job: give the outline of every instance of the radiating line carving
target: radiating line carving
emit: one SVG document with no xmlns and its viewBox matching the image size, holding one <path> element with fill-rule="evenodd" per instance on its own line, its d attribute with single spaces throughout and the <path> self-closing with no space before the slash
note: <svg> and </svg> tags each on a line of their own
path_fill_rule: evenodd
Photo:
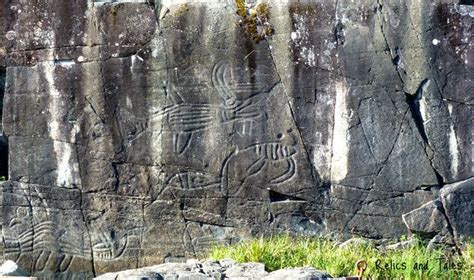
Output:
<svg viewBox="0 0 474 280">
<path fill-rule="evenodd" d="M 197 172 L 187 171 L 188 172 L 183 172 L 175 174 L 168 179 L 165 184 L 168 185 L 173 184 L 177 184 L 183 189 L 205 189 L 218 190 L 221 182 L 220 177 L 206 174 Z"/>
<path fill-rule="evenodd" d="M 177 103 L 158 110 L 152 114 L 152 119 L 159 118 L 163 118 L 173 134 L 173 149 L 175 153 L 181 154 L 190 146 L 192 139 L 194 133 L 205 130 L 212 126 L 217 125 L 219 126 L 231 123 L 241 122 L 248 127 L 253 122 L 265 116 L 264 112 L 256 106 L 262 98 L 261 93 L 257 93 L 245 99 L 238 99 L 233 90 L 232 90 L 226 77 L 229 75 L 230 67 L 229 63 L 221 62 L 216 64 L 212 72 L 212 82 L 221 100 L 221 104 L 218 105 L 205 103 L 200 104 L 186 103 L 180 95 L 176 92 Z"/>
<path fill-rule="evenodd" d="M 265 142 L 250 145 L 242 149 L 237 149 L 228 155 L 223 162 L 221 169 L 221 191 L 228 193 L 231 188 L 229 185 L 229 180 L 239 181 L 237 189 L 241 188 L 249 178 L 256 176 L 261 173 L 264 169 L 271 165 L 274 168 L 280 168 L 279 164 L 285 162 L 286 162 L 285 170 L 281 173 L 269 179 L 268 182 L 271 185 L 277 185 L 289 181 L 295 176 L 297 169 L 296 161 L 294 157 L 297 153 L 295 146 L 277 142 Z M 246 167 L 243 176 L 242 175 L 238 178 L 229 178 L 229 165 L 231 161 L 239 156 L 252 157 L 256 159 Z"/>
<path fill-rule="evenodd" d="M 137 234 L 133 231 L 128 232 L 120 236 L 115 236 L 114 231 L 108 231 L 100 230 L 97 234 L 97 240 L 90 247 L 85 241 L 84 244 L 76 243 L 72 241 L 75 236 L 68 235 L 68 231 L 59 229 L 53 221 L 43 221 L 32 225 L 28 223 L 26 219 L 21 220 L 17 217 L 12 219 L 9 224 L 10 229 L 18 234 L 13 234 L 9 233 L 4 235 L 4 254 L 17 261 L 25 254 L 31 254 L 34 261 L 33 267 L 35 271 L 43 271 L 46 267 L 50 267 L 54 264 L 58 272 L 63 272 L 69 269 L 75 257 L 85 258 L 87 259 L 93 256 L 95 260 L 108 261 L 116 260 L 122 257 L 127 248 L 129 238 Z M 18 226 L 27 229 L 17 231 Z M 78 239 L 84 239 L 84 236 Z"/>
<path fill-rule="evenodd" d="M 260 172 L 268 163 L 274 162 L 287 161 L 287 170 L 283 173 L 271 179 L 270 182 L 272 184 L 278 184 L 288 180 L 295 175 L 296 171 L 296 165 L 295 161 L 293 157 L 296 153 L 295 147 L 286 145 L 280 143 L 274 142 L 269 142 L 271 143 L 255 144 L 250 146 L 243 150 L 250 150 L 258 156 L 258 159 L 249 166 L 246 170 L 246 178 L 253 176 Z"/>
</svg>

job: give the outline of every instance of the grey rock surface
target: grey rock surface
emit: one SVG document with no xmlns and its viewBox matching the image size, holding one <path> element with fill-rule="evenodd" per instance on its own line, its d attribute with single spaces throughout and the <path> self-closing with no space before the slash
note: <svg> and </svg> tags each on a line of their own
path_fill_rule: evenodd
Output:
<svg viewBox="0 0 474 280">
<path fill-rule="evenodd" d="M 447 185 L 442 188 L 440 194 L 440 199 L 433 200 L 410 212 L 402 215 L 403 220 L 409 231 L 423 236 L 432 238 L 429 245 L 430 247 L 459 244 L 473 237 L 474 227 L 474 208 L 472 200 L 474 189 L 474 179 L 471 178 L 466 180 Z"/>
<path fill-rule="evenodd" d="M 102 280 L 139 279 L 145 278 L 150 279 L 183 280 L 218 280 L 222 279 L 243 280 L 305 280 L 324 279 L 332 277 L 327 273 L 310 267 L 281 269 L 270 273 L 266 272 L 263 263 L 237 263 L 231 260 L 225 260 L 221 261 L 213 261 L 197 262 L 193 264 L 171 263 L 130 270 L 103 274 L 93 279 Z"/>
<path fill-rule="evenodd" d="M 410 240 L 403 241 L 385 246 L 383 248 L 390 250 L 401 250 L 415 246 L 419 242 L 415 239 L 408 239 Z"/>
<path fill-rule="evenodd" d="M 332 278 L 328 273 L 308 267 L 302 268 L 293 268 L 283 269 L 272 272 L 267 276 L 262 279 L 269 280 L 287 280 L 291 279 L 298 280 L 304 280 L 323 279 Z"/>
<path fill-rule="evenodd" d="M 366 246 L 370 244 L 371 242 L 368 240 L 361 238 L 356 237 L 347 240 L 338 245 L 341 248 L 346 248 L 362 246 Z"/>
<path fill-rule="evenodd" d="M 458 239 L 467 239 L 472 237 L 474 232 L 474 206 L 473 202 L 474 192 L 474 178 L 472 178 L 467 180 L 448 185 L 443 188 L 440 195 L 443 203 L 447 219 L 453 231 L 454 236 Z"/>
<path fill-rule="evenodd" d="M 452 236 L 472 236 L 472 108 L 473 104 L 472 27 L 473 7 L 453 0 L 417 1 L 374 0 L 354 1 L 268 1 L 266 6 L 256 1 L 204 0 L 128 1 L 11 1 L 0 12 L 0 70 L 5 70 L 2 127 L 8 139 L 8 159 L 2 155 L 0 164 L 8 164 L 8 181 L 1 184 L 2 259 L 13 260 L 35 277 L 88 279 L 107 272 L 137 268 L 204 255 L 213 244 L 229 244 L 252 236 L 285 232 L 308 235 L 332 233 L 355 234 L 371 238 L 394 238 L 408 232 L 401 216 L 438 199 L 443 204 L 446 221 L 434 210 L 421 212 L 434 217 L 431 229 L 443 232 L 445 225 Z"/>
<path fill-rule="evenodd" d="M 433 238 L 435 235 L 444 231 L 448 232 L 448 224 L 441 201 L 436 200 L 427 203 L 416 209 L 402 216 L 405 223 L 407 227 L 411 232 L 421 234 L 432 235 Z"/>
</svg>

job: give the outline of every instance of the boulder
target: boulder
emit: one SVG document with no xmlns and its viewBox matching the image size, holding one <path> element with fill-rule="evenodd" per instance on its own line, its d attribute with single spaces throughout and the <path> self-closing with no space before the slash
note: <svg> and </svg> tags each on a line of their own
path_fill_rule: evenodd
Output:
<svg viewBox="0 0 474 280">
<path fill-rule="evenodd" d="M 453 230 L 454 236 L 458 239 L 468 239 L 474 237 L 474 177 L 460 182 L 447 185 L 441 189 L 440 197 L 444 207 L 446 216 Z"/>
<path fill-rule="evenodd" d="M 232 266 L 226 269 L 224 275 L 229 278 L 234 279 L 239 279 L 237 278 L 246 279 L 261 279 L 265 277 L 268 273 L 265 271 L 265 267 L 264 264 L 260 263 L 237 263 Z"/>
<path fill-rule="evenodd" d="M 429 244 L 430 248 L 453 246 L 459 245 L 464 241 L 468 240 L 474 236 L 474 204 L 472 199 L 474 192 L 474 177 L 466 180 L 446 185 L 440 190 L 440 198 L 429 202 L 414 210 L 403 215 L 402 217 L 409 231 L 418 234 L 426 238 L 432 238 Z"/>
<path fill-rule="evenodd" d="M 338 245 L 340 248 L 344 248 L 362 246 L 366 246 L 370 244 L 370 241 L 363 238 L 358 237 L 354 237 L 347 240 Z"/>
<path fill-rule="evenodd" d="M 408 239 L 410 240 L 403 241 L 385 246 L 382 248 L 389 250 L 401 250 L 409 248 L 415 246 L 419 241 L 415 239 Z"/>
<path fill-rule="evenodd" d="M 434 237 L 437 233 L 448 233 L 448 223 L 445 216 L 443 206 L 440 200 L 435 200 L 425 204 L 418 208 L 408 213 L 403 215 L 402 217 L 408 229 L 413 233 L 414 233 L 430 237 Z"/>
<path fill-rule="evenodd" d="M 332 277 L 326 272 L 318 270 L 308 267 L 304 267 L 302 268 L 291 268 L 283 269 L 272 272 L 267 276 L 261 279 L 270 280 L 288 280 L 292 279 L 297 280 L 302 280 L 325 279 Z"/>
<path fill-rule="evenodd" d="M 295 279 L 300 280 L 324 279 L 332 277 L 327 273 L 310 267 L 281 269 L 270 273 L 266 272 L 262 263 L 237 263 L 231 260 L 224 260 L 220 261 L 213 261 L 193 262 L 192 264 L 174 263 L 170 263 L 137 269 L 104 274 L 94 278 L 98 280 L 127 279 L 141 279 L 186 280 L 218 280 L 222 279 L 243 280 L 258 280 L 262 279 L 269 280 L 291 280 Z"/>
</svg>

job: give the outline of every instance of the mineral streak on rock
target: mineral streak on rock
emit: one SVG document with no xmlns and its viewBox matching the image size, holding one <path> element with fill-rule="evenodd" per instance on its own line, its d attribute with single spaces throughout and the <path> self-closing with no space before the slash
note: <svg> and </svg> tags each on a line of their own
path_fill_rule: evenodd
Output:
<svg viewBox="0 0 474 280">
<path fill-rule="evenodd" d="M 450 239 L 454 244 L 473 236 L 472 218 L 472 108 L 473 104 L 472 33 L 473 6 L 453 1 L 402 1 L 388 0 L 290 1 L 177 0 L 157 1 L 11 1 L 0 10 L 0 95 L 2 99 L 2 135 L 0 139 L 0 170 L 8 168 L 7 181 L 2 183 L 2 259 L 14 261 L 32 275 L 44 278 L 89 278 L 108 272 L 154 265 L 168 260 L 202 256 L 213 244 L 227 244 L 252 236 L 283 232 L 310 235 L 329 233 L 356 234 L 373 238 L 394 238 L 413 230 L 438 240 Z"/>
</svg>

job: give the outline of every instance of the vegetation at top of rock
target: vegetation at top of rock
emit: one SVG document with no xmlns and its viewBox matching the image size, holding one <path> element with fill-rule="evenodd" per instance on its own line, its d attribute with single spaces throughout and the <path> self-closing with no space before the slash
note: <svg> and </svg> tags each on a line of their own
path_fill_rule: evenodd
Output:
<svg viewBox="0 0 474 280">
<path fill-rule="evenodd" d="M 339 243 L 321 238 L 304 237 L 274 236 L 276 237 L 263 238 L 245 241 L 231 246 L 219 246 L 212 248 L 211 259 L 231 258 L 239 262 L 263 262 L 267 271 L 273 271 L 283 268 L 311 266 L 319 270 L 327 271 L 334 277 L 352 276 L 357 274 L 355 263 L 362 259 L 367 261 L 368 265 L 364 275 L 369 276 L 373 279 L 474 279 L 474 242 L 468 242 L 463 249 L 462 255 L 457 255 L 441 249 L 430 250 L 423 242 L 417 239 L 408 246 L 402 249 L 386 249 L 377 248 L 372 242 L 354 242 L 343 246 Z"/>
<path fill-rule="evenodd" d="M 265 3 L 260 3 L 256 6 L 251 8 L 247 8 L 244 0 L 234 0 L 237 8 L 237 14 L 241 17 L 240 24 L 246 31 L 249 36 L 256 42 L 266 38 L 272 35 L 274 31 L 272 25 L 268 22 L 269 16 L 269 6 Z"/>
<path fill-rule="evenodd" d="M 4 176 L 0 176 L 0 181 L 5 181 L 6 179 L 6 177 Z"/>
</svg>

